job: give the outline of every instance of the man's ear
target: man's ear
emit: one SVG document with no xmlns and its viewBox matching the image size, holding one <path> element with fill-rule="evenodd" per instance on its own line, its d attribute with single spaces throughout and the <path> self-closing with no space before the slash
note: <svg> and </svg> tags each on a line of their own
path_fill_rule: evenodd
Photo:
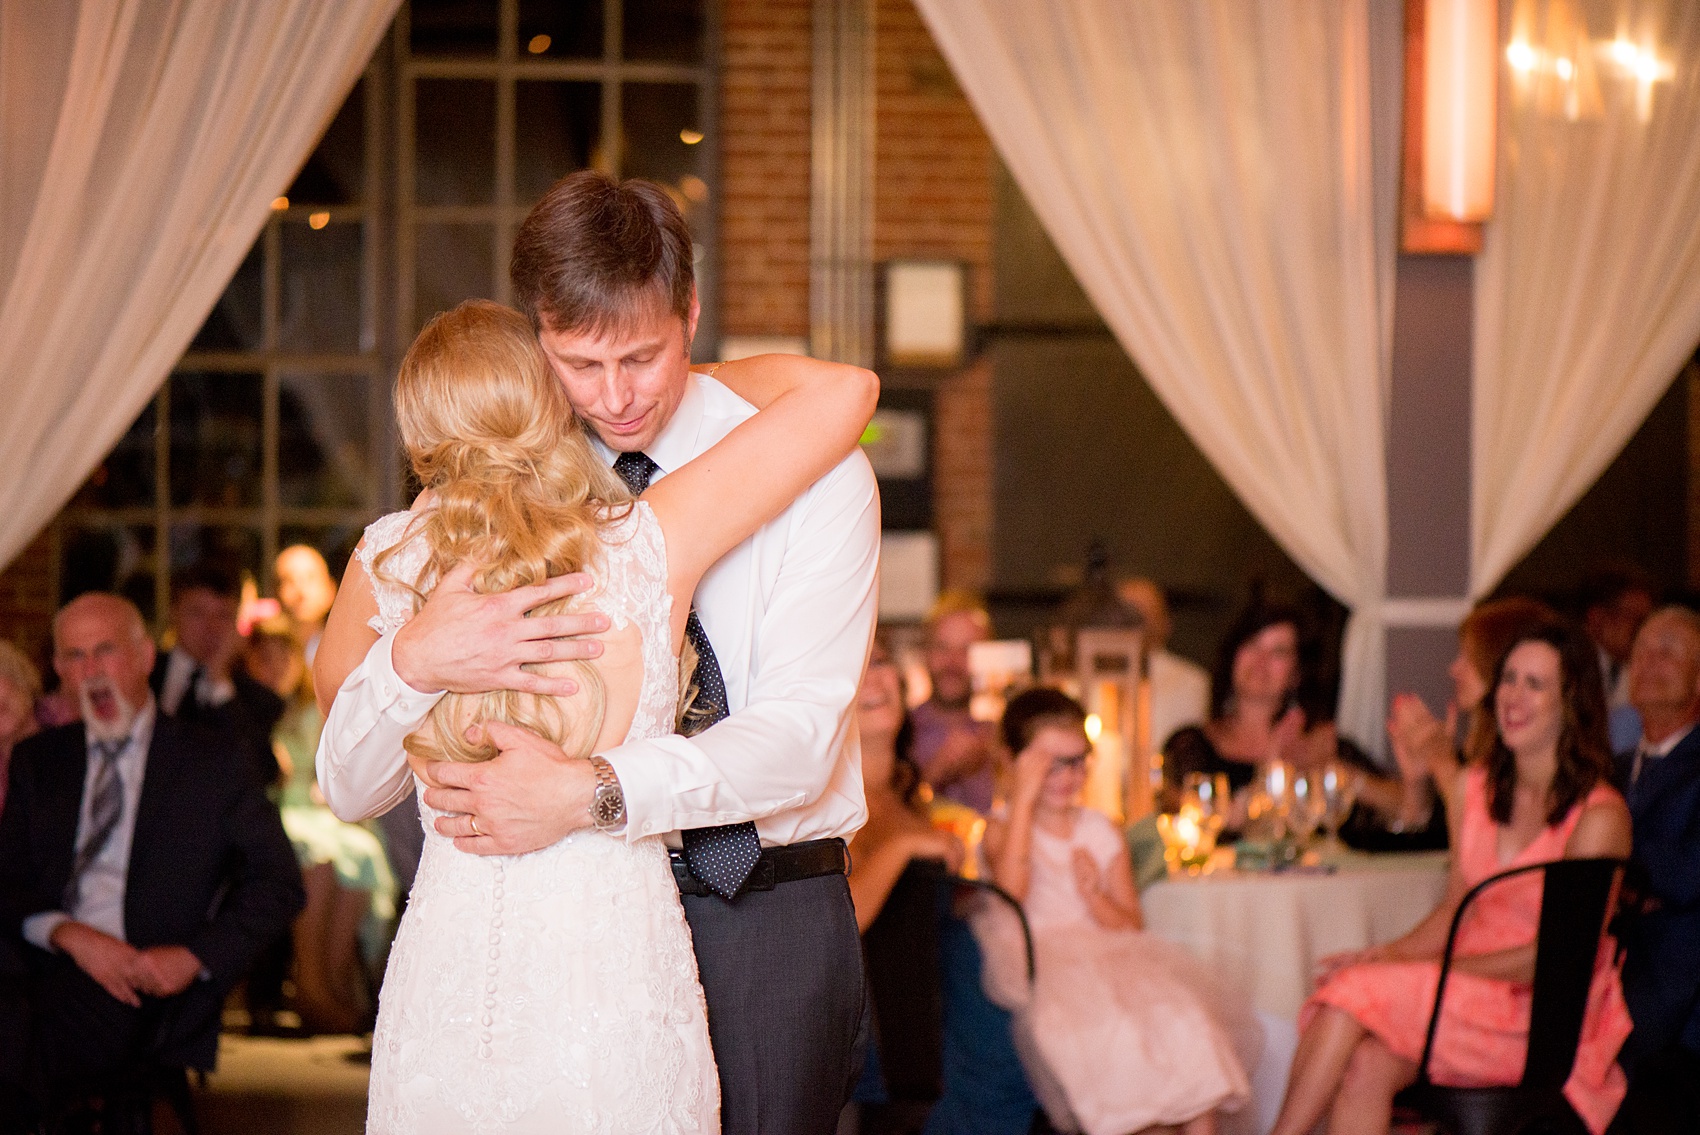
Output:
<svg viewBox="0 0 1700 1135">
<path fill-rule="evenodd" d="M 687 357 L 690 353 L 700 316 L 700 304 L 695 285 L 693 284 L 690 303 L 684 327 L 684 344 Z"/>
</svg>

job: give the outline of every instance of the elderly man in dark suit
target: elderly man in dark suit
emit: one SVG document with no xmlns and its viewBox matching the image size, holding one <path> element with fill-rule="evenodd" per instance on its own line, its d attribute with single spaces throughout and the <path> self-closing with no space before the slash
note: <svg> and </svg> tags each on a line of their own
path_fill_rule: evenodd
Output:
<svg viewBox="0 0 1700 1135">
<path fill-rule="evenodd" d="M 265 944 L 281 933 L 304 903 L 297 864 L 276 812 L 253 777 L 227 775 L 217 738 L 159 713 L 147 680 L 156 654 L 135 606 L 115 595 L 87 594 L 65 605 L 54 624 L 55 668 L 82 711 L 82 721 L 37 735 L 14 750 L 5 812 L 0 817 L 0 938 L 25 960 L 32 1079 L 50 1107 L 92 1092 L 123 1102 L 122 1086 L 150 1067 L 213 1067 L 222 999 Z M 106 1129 L 124 1130 L 122 1116 L 107 1115 Z M 0 1020 L 0 1030 L 27 1026 Z"/>
<path fill-rule="evenodd" d="M 1650 616 L 1637 634 L 1628 663 L 1628 694 L 1643 723 L 1640 744 L 1619 759 L 1619 773 L 1634 825 L 1634 859 L 1645 869 L 1655 906 L 1630 933 L 1624 972 L 1625 995 L 1635 1027 L 1621 1057 L 1633 1085 L 1623 1116 L 1634 1132 L 1700 1131 L 1700 727 L 1700 614 L 1683 607 L 1667 607 Z"/>
<path fill-rule="evenodd" d="M 174 576 L 171 615 L 177 641 L 170 651 L 158 655 L 149 682 L 160 710 L 167 716 L 204 724 L 239 746 L 240 755 L 233 751 L 232 758 L 246 763 L 266 786 L 278 779 L 279 770 L 271 742 L 272 733 L 286 706 L 277 694 L 247 674 L 238 660 L 242 641 L 238 631 L 240 580 L 236 574 L 207 561 Z"/>
</svg>

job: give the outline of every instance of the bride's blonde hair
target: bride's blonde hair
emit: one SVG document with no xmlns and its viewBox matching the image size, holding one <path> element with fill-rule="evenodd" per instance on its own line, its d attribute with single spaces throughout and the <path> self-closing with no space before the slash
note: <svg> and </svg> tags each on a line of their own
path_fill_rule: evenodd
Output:
<svg viewBox="0 0 1700 1135">
<path fill-rule="evenodd" d="M 470 586 L 481 594 L 502 592 L 589 567 L 595 561 L 601 524 L 632 496 L 597 456 L 542 353 L 529 322 L 516 311 L 490 301 L 471 300 L 433 318 L 420 333 L 401 364 L 394 397 L 399 432 L 418 480 L 436 499 L 409 528 L 409 539 L 423 539 L 430 552 L 418 579 L 427 590 L 459 562 L 477 563 Z M 407 751 L 432 759 L 480 762 L 496 755 L 492 744 L 470 744 L 464 733 L 473 722 L 499 721 L 521 726 L 560 744 L 570 756 L 588 756 L 602 726 L 607 698 L 598 669 L 587 662 L 566 660 L 529 664 L 525 668 L 540 675 L 572 677 L 582 693 L 571 701 L 512 690 L 443 696 L 431 712 L 427 726 L 406 738 Z M 374 575 L 407 588 L 421 605 L 426 595 L 412 582 L 389 575 L 383 567 L 404 540 L 374 558 Z M 578 597 L 542 605 L 527 613 L 534 618 L 575 608 Z"/>
</svg>

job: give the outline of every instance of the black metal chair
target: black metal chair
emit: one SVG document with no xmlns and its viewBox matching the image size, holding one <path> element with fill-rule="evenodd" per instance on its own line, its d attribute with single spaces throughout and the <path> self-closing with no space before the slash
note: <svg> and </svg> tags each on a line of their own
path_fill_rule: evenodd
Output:
<svg viewBox="0 0 1700 1135">
<path fill-rule="evenodd" d="M 1451 1135 L 1586 1135 L 1587 1129 L 1561 1092 L 1574 1066 L 1598 950 L 1616 889 L 1628 861 L 1606 858 L 1560 860 L 1516 868 L 1491 876 L 1468 891 L 1451 922 L 1427 1035 L 1415 1082 L 1397 1097 L 1400 1105 L 1413 1109 Z M 1433 1084 L 1428 1074 L 1459 930 L 1476 896 L 1508 879 L 1538 873 L 1543 875 L 1541 915 L 1538 929 L 1527 1056 L 1522 1081 L 1514 1086 L 1460 1088 Z"/>
</svg>

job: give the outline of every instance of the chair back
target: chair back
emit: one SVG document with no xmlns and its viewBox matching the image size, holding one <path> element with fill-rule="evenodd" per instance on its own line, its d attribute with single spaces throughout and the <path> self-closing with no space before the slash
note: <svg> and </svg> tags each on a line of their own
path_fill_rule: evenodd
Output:
<svg viewBox="0 0 1700 1135">
<path fill-rule="evenodd" d="M 878 917 L 861 936 L 879 1049 L 880 1071 L 892 1101 L 929 1101 L 938 1099 L 943 1089 L 944 1001 L 940 938 L 943 920 L 951 918 L 955 898 L 963 891 L 976 891 L 1014 911 L 1024 939 L 1027 983 L 1033 982 L 1035 967 L 1033 937 L 1018 901 L 990 881 L 965 879 L 947 871 L 941 861 L 913 860 L 891 891 Z"/>
<path fill-rule="evenodd" d="M 1594 971 L 1612 893 L 1624 863 L 1614 859 L 1563 860 L 1546 865 L 1536 959 L 1528 1048 L 1522 1085 L 1560 1090 L 1571 1074 L 1582 1029 Z"/>
<path fill-rule="evenodd" d="M 989 880 L 952 877 L 950 881 L 958 890 L 973 890 L 985 895 L 989 900 L 1003 904 L 1013 912 L 1017 920 L 1022 934 L 1025 953 L 1026 972 L 1028 984 L 1032 985 L 1036 976 L 1035 951 L 1031 928 L 1020 902 L 1005 890 Z"/>
<path fill-rule="evenodd" d="M 1425 1086 L 1460 927 L 1477 897 L 1513 877 L 1540 873 L 1543 878 L 1541 908 L 1537 936 L 1528 1048 L 1521 1088 L 1558 1092 L 1570 1076 L 1580 1038 L 1595 964 L 1613 893 L 1627 861 L 1609 858 L 1559 860 L 1514 868 L 1489 877 L 1467 892 L 1453 918 L 1443 956 L 1435 1000 L 1416 1080 Z"/>
</svg>

